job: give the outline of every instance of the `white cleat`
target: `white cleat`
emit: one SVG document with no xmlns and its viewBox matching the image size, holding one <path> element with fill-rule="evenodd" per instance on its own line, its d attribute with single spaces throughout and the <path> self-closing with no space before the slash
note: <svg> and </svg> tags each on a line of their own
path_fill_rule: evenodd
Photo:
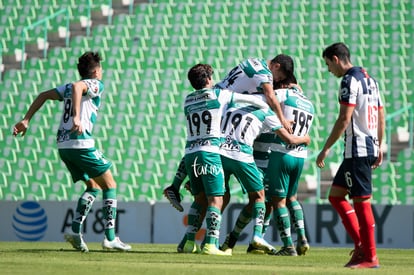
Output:
<svg viewBox="0 0 414 275">
<path fill-rule="evenodd" d="M 105 250 L 112 250 L 112 249 L 120 251 L 127 251 L 131 250 L 131 246 L 122 242 L 119 238 L 120 237 L 116 237 L 113 241 L 106 240 L 108 239 L 105 237 L 102 243 L 102 248 Z"/>
<path fill-rule="evenodd" d="M 64 239 L 72 245 L 74 249 L 75 249 L 82 252 L 89 252 L 89 250 L 87 246 L 82 237 L 82 234 L 64 234 Z"/>
</svg>

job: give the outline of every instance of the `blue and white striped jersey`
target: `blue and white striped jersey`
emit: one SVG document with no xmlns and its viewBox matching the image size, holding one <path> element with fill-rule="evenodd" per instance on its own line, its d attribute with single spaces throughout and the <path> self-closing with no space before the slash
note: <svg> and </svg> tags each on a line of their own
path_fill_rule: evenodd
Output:
<svg viewBox="0 0 414 275">
<path fill-rule="evenodd" d="M 347 158 L 373 156 L 378 156 L 379 143 L 378 140 L 378 110 L 383 107 L 378 84 L 375 79 L 371 78 L 363 68 L 359 67 L 354 67 L 349 69 L 342 79 L 339 92 L 339 103 L 355 107 L 351 121 L 346 129 L 344 134 L 345 148 L 344 157 Z"/>
</svg>

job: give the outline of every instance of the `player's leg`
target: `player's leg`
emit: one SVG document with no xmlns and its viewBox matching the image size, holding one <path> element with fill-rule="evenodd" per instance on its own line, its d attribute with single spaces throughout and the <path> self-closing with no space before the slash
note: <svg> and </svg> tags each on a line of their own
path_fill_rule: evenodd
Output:
<svg viewBox="0 0 414 275">
<path fill-rule="evenodd" d="M 108 250 L 113 249 L 123 251 L 127 251 L 131 249 L 131 246 L 122 242 L 115 234 L 115 228 L 117 212 L 116 183 L 114 179 L 110 170 L 109 169 L 99 176 L 92 178 L 102 188 L 103 198 L 103 214 L 104 222 L 105 236 L 104 240 L 102 244 L 103 249 Z"/>
<path fill-rule="evenodd" d="M 328 197 L 329 201 L 332 206 L 336 211 L 340 217 L 346 231 L 353 241 L 354 243 L 354 249 L 355 250 L 351 251 L 352 256 L 349 262 L 344 266 L 346 267 L 359 263 L 363 259 L 364 255 L 360 235 L 360 227 L 358 219 L 354 209 L 350 202 L 345 198 L 348 194 L 348 183 L 350 179 L 350 175 L 349 171 L 353 170 L 353 165 L 352 160 L 345 159 L 341 164 L 333 180 L 333 183 L 330 189 Z"/>
<path fill-rule="evenodd" d="M 99 185 L 93 185 L 88 183 L 88 177 L 82 169 L 77 160 L 79 154 L 76 150 L 70 149 L 59 149 L 59 154 L 61 159 L 65 164 L 67 168 L 70 173 L 74 183 L 83 180 L 86 184 L 86 189 L 80 197 L 77 204 L 75 215 L 72 221 L 72 234 L 64 234 L 65 240 L 71 244 L 74 249 L 84 252 L 88 252 L 89 250 L 83 238 L 82 231 L 82 227 L 85 220 L 100 189 Z"/>
<path fill-rule="evenodd" d="M 233 249 L 240 235 L 244 229 L 250 222 L 252 219 L 252 204 L 248 204 L 241 210 L 233 228 L 231 232 L 227 235 L 225 240 L 223 244 L 221 245 L 220 249 L 224 251 L 228 249 Z"/>
<path fill-rule="evenodd" d="M 179 191 L 182 184 L 187 175 L 185 164 L 184 157 L 183 157 L 180 162 L 178 167 L 172 184 L 165 188 L 163 191 L 164 196 L 170 201 L 171 205 L 179 211 L 182 212 L 184 210 L 181 204 L 181 198 L 180 193 Z"/>
<path fill-rule="evenodd" d="M 291 235 L 291 225 L 290 221 L 289 212 L 286 206 L 286 198 L 284 197 L 274 196 L 273 198 L 274 216 L 275 222 L 281 239 L 283 243 L 282 248 L 275 255 L 282 256 L 296 256 L 297 254 L 296 250 L 294 247 Z"/>
<path fill-rule="evenodd" d="M 355 212 L 356 216 L 357 216 L 360 228 L 360 235 L 364 257 L 362 262 L 355 265 L 349 266 L 352 268 L 379 268 L 379 261 L 376 253 L 375 232 L 375 222 L 370 199 L 372 195 L 372 166 L 377 158 L 366 157 L 368 158 L 358 158 L 354 160 L 354 170 L 351 172 L 353 176 L 352 180 L 353 184 L 350 191 L 350 196 L 353 200 Z"/>
<path fill-rule="evenodd" d="M 309 244 L 306 237 L 304 218 L 303 210 L 301 204 L 297 200 L 297 191 L 298 189 L 300 176 L 302 172 L 304 163 L 304 158 L 291 158 L 292 163 L 292 167 L 296 166 L 296 169 L 292 169 L 290 173 L 290 179 L 289 186 L 287 194 L 287 200 L 286 205 L 290 214 L 291 222 L 293 225 L 297 234 L 297 239 L 296 250 L 298 255 L 305 255 L 310 248 Z"/>
<path fill-rule="evenodd" d="M 273 217 L 283 244 L 282 248 L 276 253 L 273 255 L 282 256 L 297 256 L 296 250 L 294 247 L 291 235 L 291 228 L 289 212 L 286 206 L 286 199 L 289 189 L 290 173 L 294 164 L 290 156 L 279 152 L 275 152 L 271 151 L 269 159 L 269 166 L 264 181 L 266 186 L 268 186 L 267 195 L 271 197 L 273 209 Z"/>
<path fill-rule="evenodd" d="M 201 251 L 195 242 L 195 238 L 196 234 L 200 229 L 205 216 L 205 213 L 207 205 L 207 199 L 204 192 L 200 192 L 194 196 L 194 201 L 191 206 L 188 213 L 188 223 L 186 233 L 184 239 L 180 242 L 183 246 L 182 251 L 184 253 L 197 253 Z"/>
<path fill-rule="evenodd" d="M 301 204 L 297 201 L 295 197 L 290 197 L 287 206 L 291 218 L 291 222 L 294 226 L 297 235 L 297 239 L 296 250 L 298 255 L 305 255 L 309 249 L 310 247 L 306 237 L 306 235 L 304 223 L 304 217 L 303 210 Z"/>
</svg>

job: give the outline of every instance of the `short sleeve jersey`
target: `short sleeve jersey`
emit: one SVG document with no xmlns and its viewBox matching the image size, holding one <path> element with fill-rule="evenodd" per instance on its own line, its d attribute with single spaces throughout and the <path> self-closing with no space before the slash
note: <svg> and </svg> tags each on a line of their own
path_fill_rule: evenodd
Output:
<svg viewBox="0 0 414 275">
<path fill-rule="evenodd" d="M 220 123 L 223 113 L 228 104 L 233 100 L 233 93 L 227 90 L 217 89 L 200 89 L 186 96 L 184 106 L 184 111 L 187 121 L 187 140 L 185 152 L 187 154 L 199 151 L 203 151 L 219 153 Z"/>
<path fill-rule="evenodd" d="M 225 156 L 236 160 L 248 163 L 254 162 L 253 155 L 253 144 L 255 140 L 261 133 L 268 132 L 273 132 L 282 127 L 281 123 L 275 113 L 270 108 L 260 109 L 254 106 L 245 104 L 230 104 L 223 117 L 221 128 L 222 140 L 220 147 L 220 153 Z"/>
<path fill-rule="evenodd" d="M 228 89 L 238 93 L 252 94 L 259 93 L 263 93 L 262 85 L 265 83 L 273 83 L 273 77 L 271 72 L 267 64 L 266 60 L 255 58 L 250 58 L 245 60 L 231 70 L 225 78 L 221 82 L 217 83 L 217 87 L 224 89 Z"/>
<path fill-rule="evenodd" d="M 62 85 L 56 88 L 56 91 L 59 95 L 61 101 L 63 101 L 63 112 L 57 134 L 57 147 L 60 149 L 76 149 L 93 148 L 95 144 L 92 134 L 93 127 L 97 118 L 97 113 L 101 103 L 101 96 L 104 89 L 104 85 L 100 80 L 94 79 L 84 79 L 83 81 L 88 88 L 86 92 L 82 96 L 80 104 L 80 116 L 83 132 L 80 136 L 76 133 L 70 133 L 73 126 L 72 105 L 72 83 Z"/>
<path fill-rule="evenodd" d="M 344 157 L 348 158 L 372 156 L 378 156 L 378 151 L 379 147 L 378 140 L 378 110 L 383 107 L 377 81 L 371 78 L 363 68 L 359 67 L 353 67 L 347 71 L 342 79 L 339 92 L 339 103 L 341 104 L 355 107 L 353 112 L 351 121 L 347 127 L 344 134 L 345 146 L 345 152 Z"/>
<path fill-rule="evenodd" d="M 294 88 L 287 89 L 280 89 L 275 91 L 282 108 L 286 120 L 295 122 L 292 126 L 293 135 L 300 136 L 304 136 L 309 133 L 314 117 L 314 107 L 310 100 L 300 91 Z M 295 157 L 306 158 L 307 156 L 307 146 L 303 144 L 301 145 L 297 145 L 285 144 L 280 137 L 276 137 L 275 143 L 271 146 L 271 150 L 288 154 Z"/>
</svg>

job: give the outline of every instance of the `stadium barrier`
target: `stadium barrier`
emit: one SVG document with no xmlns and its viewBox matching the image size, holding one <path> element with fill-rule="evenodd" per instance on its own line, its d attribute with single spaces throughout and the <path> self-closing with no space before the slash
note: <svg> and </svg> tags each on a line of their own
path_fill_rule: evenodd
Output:
<svg viewBox="0 0 414 275">
<path fill-rule="evenodd" d="M 2 223 L 0 230 L 0 241 L 23 241 L 62 242 L 64 233 L 71 233 L 71 224 L 75 211 L 76 206 L 74 202 L 28 201 L 0 201 L 0 219 Z M 133 243 L 153 243 L 178 244 L 186 230 L 187 212 L 191 203 L 183 204 L 185 211 L 181 213 L 172 208 L 168 203 L 124 202 L 119 202 L 116 225 L 118 235 L 126 242 Z M 414 211 L 411 206 L 397 205 L 372 205 L 376 222 L 376 239 L 378 248 L 414 248 L 413 234 L 414 230 Z M 303 204 L 307 236 L 311 246 L 320 247 L 353 247 L 352 241 L 347 237 L 340 218 L 332 207 L 327 204 Z M 101 208 L 102 202 L 96 201 L 84 225 L 84 237 L 87 242 L 101 242 L 104 236 L 103 217 Z M 223 215 L 220 236 L 220 243 L 224 241 L 226 234 L 230 232 L 244 204 L 232 203 L 226 209 Z M 280 246 L 281 242 L 273 221 L 264 237 L 275 246 Z M 239 244 L 248 244 L 251 238 L 252 228 L 251 222 L 239 238 Z M 197 241 L 201 242 L 203 235 L 199 234 Z M 292 231 L 293 240 L 296 236 Z M 201 230 L 205 230 L 204 225 Z"/>
</svg>

